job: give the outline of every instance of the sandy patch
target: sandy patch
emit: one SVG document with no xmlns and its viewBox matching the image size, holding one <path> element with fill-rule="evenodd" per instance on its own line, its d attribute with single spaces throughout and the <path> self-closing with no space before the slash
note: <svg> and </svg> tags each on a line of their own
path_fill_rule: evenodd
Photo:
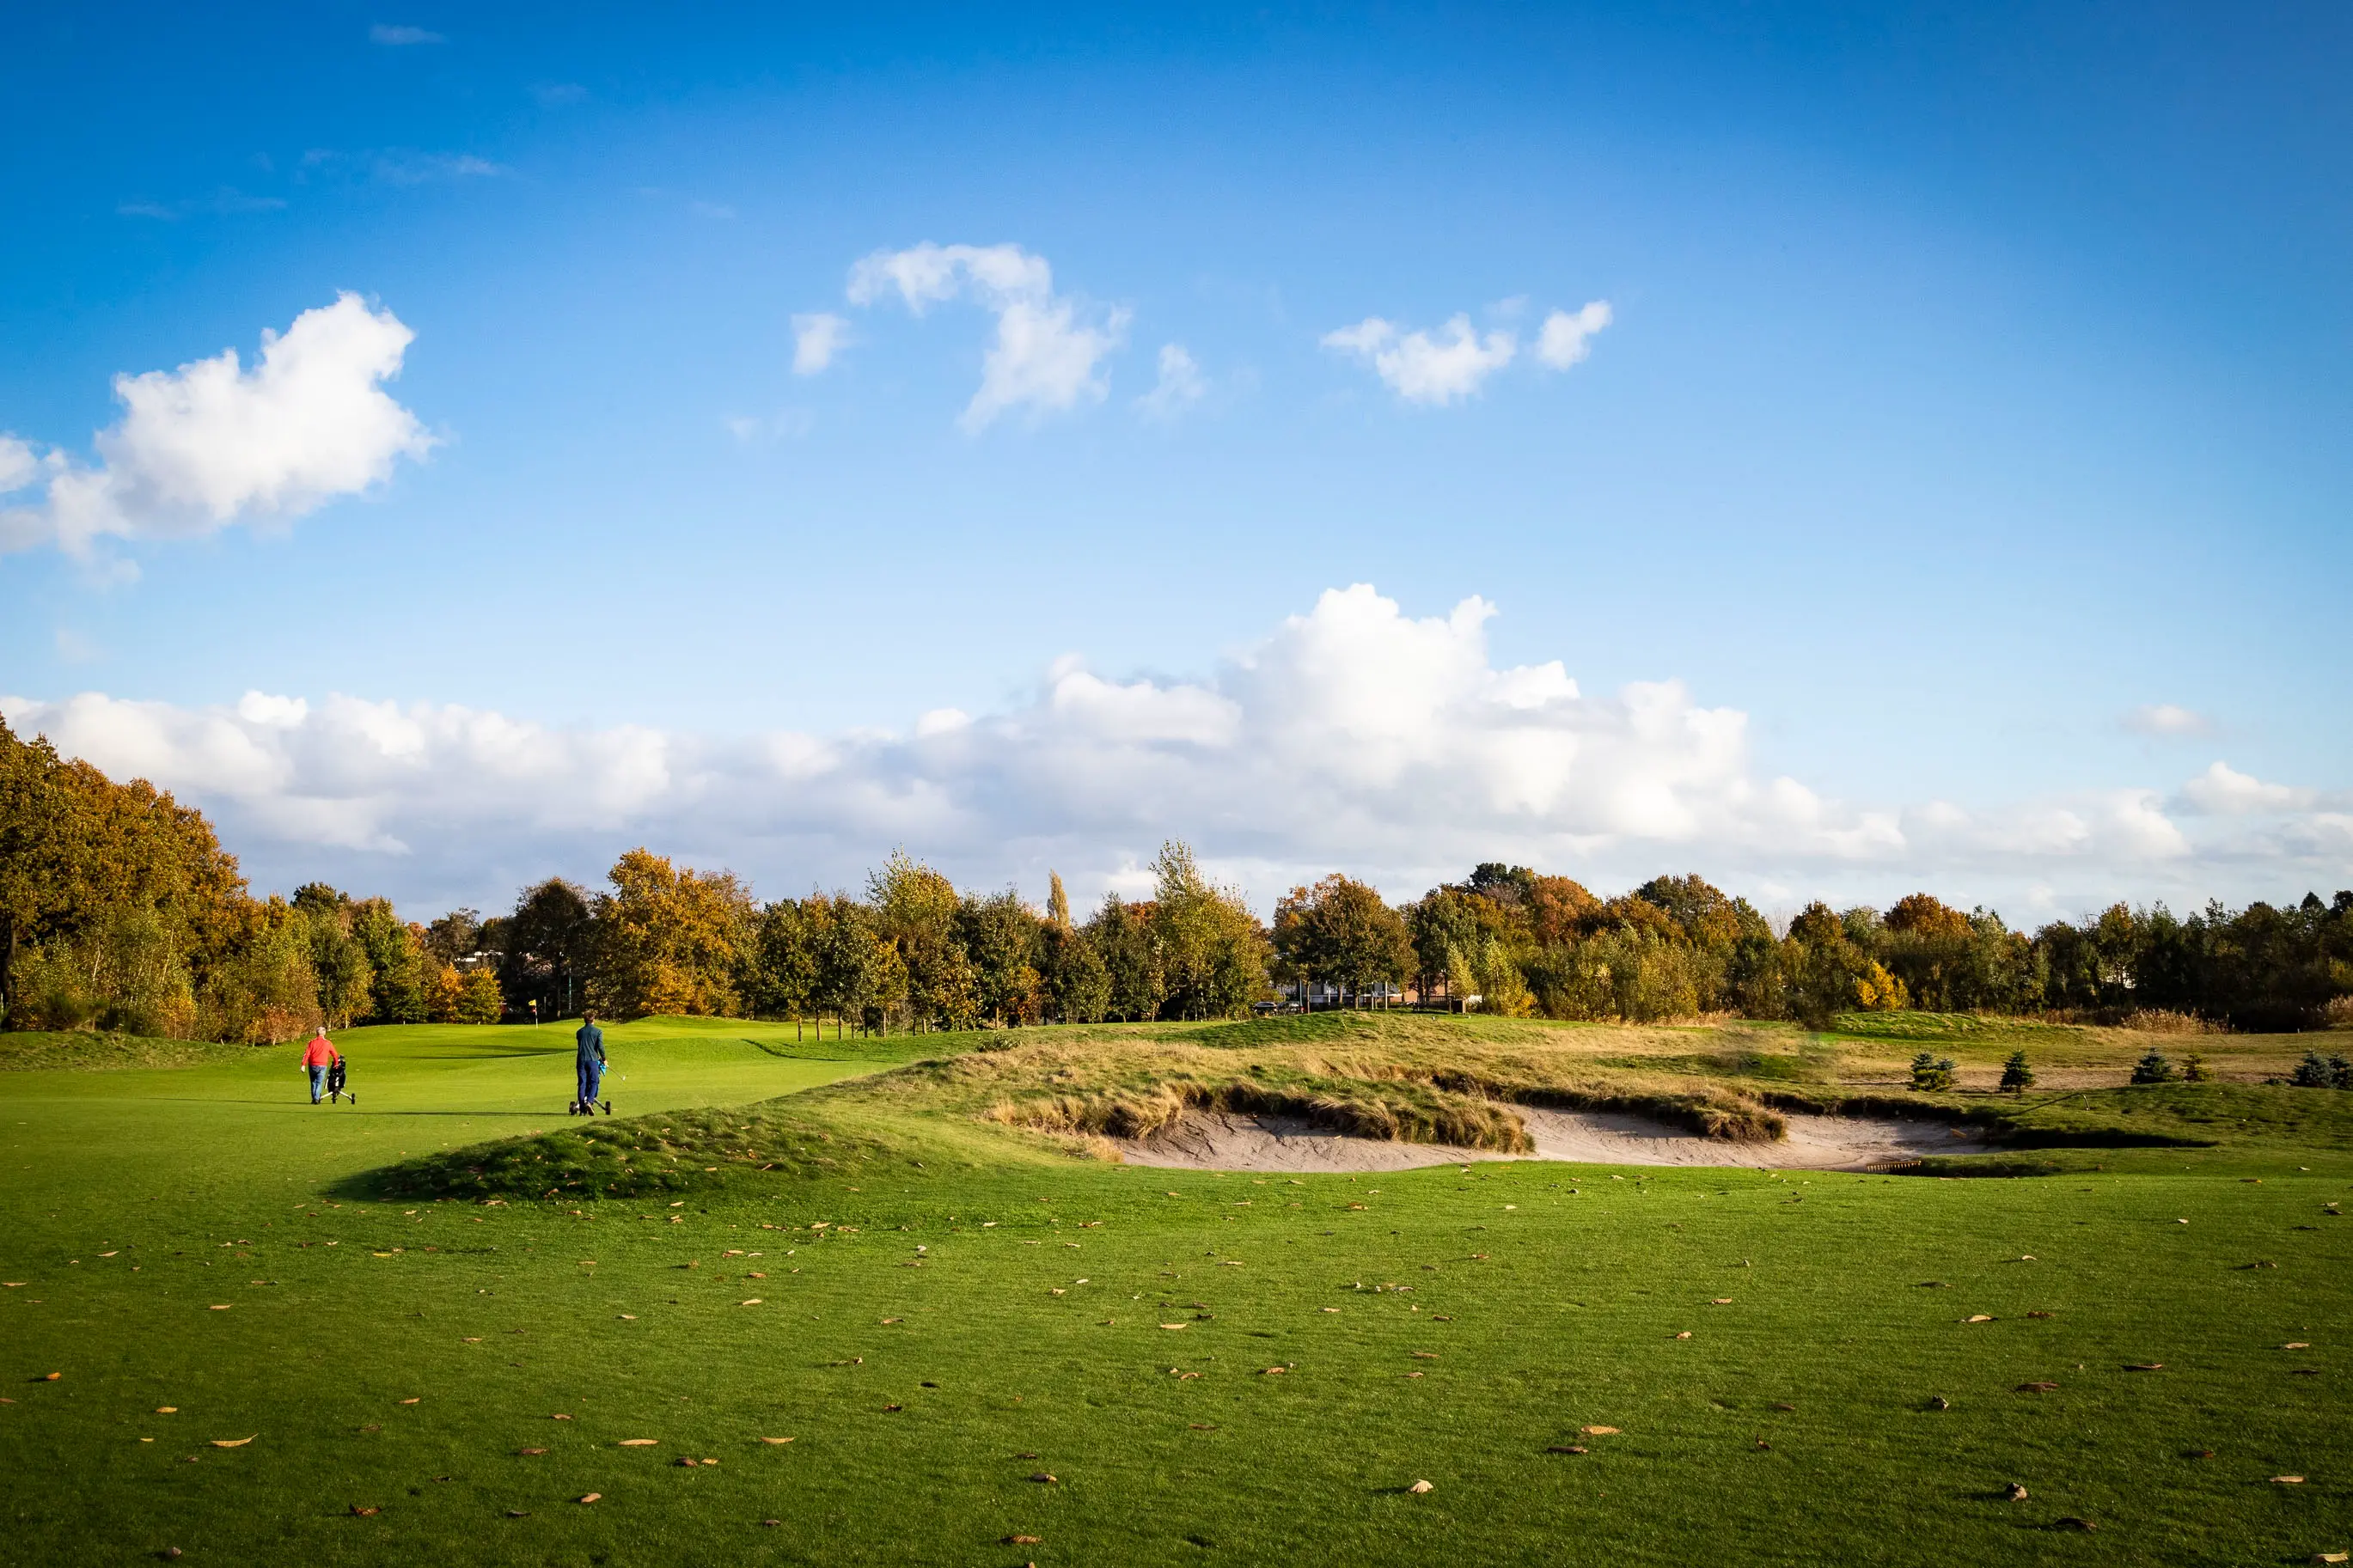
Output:
<svg viewBox="0 0 2353 1568">
<path fill-rule="evenodd" d="M 1394 1142 L 1336 1133 L 1296 1118 L 1195 1110 L 1144 1139 L 1111 1140 L 1130 1164 L 1211 1170 L 1281 1172 L 1374 1172 L 1494 1159 L 1521 1158 L 1606 1164 L 1736 1166 L 1774 1169 L 1871 1170 L 1907 1162 L 1926 1153 L 1970 1152 L 1985 1147 L 1981 1134 L 1958 1132 L 1945 1123 L 1880 1117 L 1787 1116 L 1788 1138 L 1769 1143 L 1742 1144 L 1706 1139 L 1636 1114 L 1515 1108 L 1536 1146 L 1534 1156 L 1508 1156 L 1438 1145 Z"/>
</svg>

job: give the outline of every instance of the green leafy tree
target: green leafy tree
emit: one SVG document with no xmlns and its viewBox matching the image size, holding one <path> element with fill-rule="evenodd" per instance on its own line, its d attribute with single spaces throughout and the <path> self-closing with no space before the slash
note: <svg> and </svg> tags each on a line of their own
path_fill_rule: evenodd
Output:
<svg viewBox="0 0 2353 1568">
<path fill-rule="evenodd" d="M 1311 887 L 1296 887 L 1277 904 L 1271 932 L 1271 947 L 1284 977 L 1305 981 L 1318 976 L 1360 993 L 1366 984 L 1403 982 L 1416 967 L 1417 952 L 1407 921 L 1369 886 L 1335 872 Z"/>
<path fill-rule="evenodd" d="M 1063 1023 L 1096 1023 L 1111 1014 L 1113 988 L 1111 973 L 1089 932 L 1050 924 L 1043 934 L 1044 977 L 1049 1010 L 1055 1020 Z"/>
<path fill-rule="evenodd" d="M 1213 884 L 1201 871 L 1188 845 L 1172 840 L 1166 843 L 1155 864 L 1155 889 L 1152 918 L 1166 987 L 1162 1015 L 1182 1018 L 1218 1018 L 1241 1016 L 1266 987 L 1263 931 L 1237 890 Z"/>
<path fill-rule="evenodd" d="M 1130 904 L 1109 892 L 1084 931 L 1105 969 L 1109 994 L 1104 1016 L 1133 1022 L 1157 1018 L 1168 990 L 1152 902 Z"/>
<path fill-rule="evenodd" d="M 486 939 L 496 952 L 501 989 L 520 1007 L 537 1001 L 537 1016 L 550 1019 L 575 1015 L 585 998 L 584 981 L 594 957 L 596 935 L 594 909 L 586 889 L 561 878 L 550 878 L 522 889 L 510 916 L 486 925 Z"/>
<path fill-rule="evenodd" d="M 416 931 L 398 919 L 390 901 L 380 898 L 360 900 L 351 907 L 349 930 L 366 955 L 371 978 L 366 1020 L 376 1024 L 410 1024 L 427 1021 L 426 987 L 429 973 Z"/>
</svg>

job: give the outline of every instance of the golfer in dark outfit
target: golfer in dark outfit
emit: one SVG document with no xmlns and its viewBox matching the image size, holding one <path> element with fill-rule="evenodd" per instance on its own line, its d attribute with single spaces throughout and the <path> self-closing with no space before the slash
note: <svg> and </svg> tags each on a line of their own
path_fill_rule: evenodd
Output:
<svg viewBox="0 0 2353 1568">
<path fill-rule="evenodd" d="M 596 1025 L 593 1014 L 584 1013 L 582 1025 L 576 1035 L 577 1113 L 594 1115 L 597 1108 L 601 1079 L 607 1065 L 602 1032 Z M 607 1115 L 612 1113 L 607 1103 L 604 1108 Z"/>
</svg>

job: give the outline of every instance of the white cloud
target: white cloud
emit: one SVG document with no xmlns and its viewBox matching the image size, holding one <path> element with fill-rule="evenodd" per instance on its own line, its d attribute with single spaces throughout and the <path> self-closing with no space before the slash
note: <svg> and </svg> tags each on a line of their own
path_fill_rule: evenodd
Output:
<svg viewBox="0 0 2353 1568">
<path fill-rule="evenodd" d="M 12 435 L 0 432 L 0 496 L 27 488 L 44 472 L 44 465 L 40 457 L 29 444 Z"/>
<path fill-rule="evenodd" d="M 2190 809 L 2218 816 L 2308 809 L 2317 802 L 2317 791 L 2263 782 L 2232 768 L 2218 759 L 2203 773 L 2184 784 L 2181 793 Z"/>
<path fill-rule="evenodd" d="M 52 456 L 45 500 L 37 506 L 0 512 L 0 551 L 53 542 L 85 559 L 101 537 L 146 538 L 202 535 L 243 520 L 291 520 L 338 496 L 357 493 L 386 480 L 400 457 L 421 459 L 436 443 L 412 414 L 383 391 L 380 384 L 398 374 L 413 332 L 388 310 L 373 310 L 354 294 L 344 293 L 332 305 L 302 312 L 282 336 L 265 330 L 259 363 L 246 370 L 234 349 L 172 370 L 117 376 L 113 387 L 125 410 L 122 419 L 95 437 L 99 466 L 83 468 Z M 22 455 L 5 458 L 22 489 Z"/>
<path fill-rule="evenodd" d="M 121 776 L 143 775 L 217 814 L 227 839 L 267 886 L 332 873 L 366 889 L 489 906 L 548 870 L 591 877 L 619 849 L 642 840 L 699 864 L 733 864 L 776 893 L 855 881 L 863 867 L 899 843 L 984 886 L 1060 868 L 1084 897 L 1115 884 L 1166 836 L 1189 837 L 1219 869 L 1269 897 L 1303 877 L 1343 866 L 1407 895 L 1484 859 L 1510 859 L 1621 888 L 1663 869 L 1696 869 L 1735 890 L 1775 889 L 1884 900 L 1923 886 L 1957 900 L 2044 898 L 2022 912 L 2134 897 L 2281 897 L 2282 885 L 2342 887 L 2353 872 L 2353 813 L 2347 803 L 2212 770 L 2184 791 L 2186 809 L 2143 786 L 2083 791 L 1979 810 L 1933 798 L 1915 806 L 1844 802 L 1820 785 L 1761 772 L 1750 753 L 1746 714 L 1704 704 L 1672 679 L 1588 696 L 1557 659 L 1498 667 L 1488 652 L 1493 605 L 1472 597 L 1443 616 L 1416 617 L 1364 584 L 1334 591 L 1198 679 L 1116 679 L 1068 656 L 1046 669 L 1032 695 L 998 712 L 927 711 L 904 732 L 775 733 L 729 740 L 630 727 L 564 730 L 462 707 L 250 693 L 232 707 L 189 709 L 88 693 L 56 703 L 0 698 L 9 721 Z M 2228 816 L 2209 803 L 2253 791 L 2260 812 Z"/>
<path fill-rule="evenodd" d="M 1159 423 L 1173 423 L 1206 397 L 1209 385 L 1191 354 L 1180 343 L 1165 343 L 1158 354 L 1158 379 L 1153 390 L 1135 400 L 1143 417 Z"/>
<path fill-rule="evenodd" d="M 1589 301 L 1574 314 L 1555 309 L 1543 321 L 1535 352 L 1540 361 L 1549 368 L 1564 371 L 1588 357 L 1591 337 L 1612 323 L 1614 314 L 1608 301 Z"/>
<path fill-rule="evenodd" d="M 2179 705 L 2165 703 L 2142 705 L 2128 711 L 2120 721 L 2127 731 L 2147 736 L 2170 738 L 2197 738 L 2212 734 L 2216 727 L 2209 717 Z"/>
<path fill-rule="evenodd" d="M 444 35 L 419 26 L 377 23 L 372 26 L 369 32 L 370 41 L 379 46 L 391 47 L 410 47 L 438 44 L 448 41 Z"/>
<path fill-rule="evenodd" d="M 791 323 L 795 337 L 795 350 L 792 368 L 795 374 L 806 376 L 824 373 L 849 342 L 849 322 L 843 318 L 829 311 L 793 315 Z"/>
<path fill-rule="evenodd" d="M 1501 331 L 1477 334 L 1466 315 L 1458 313 L 1434 336 L 1426 331 L 1403 331 L 1387 320 L 1373 316 L 1352 327 L 1333 331 L 1320 340 L 1324 347 L 1358 356 L 1370 363 L 1384 383 L 1407 401 L 1441 406 L 1474 395 L 1487 377 L 1511 364 L 1518 351 L 1515 333 Z"/>
<path fill-rule="evenodd" d="M 997 315 L 997 331 L 984 360 L 982 383 L 958 421 L 968 430 L 980 431 L 1006 413 L 1025 407 L 1038 414 L 1065 411 L 1083 401 L 1101 402 L 1109 395 L 1101 363 L 1123 343 L 1130 312 L 1122 308 L 1098 311 L 1055 292 L 1048 261 L 1012 244 L 942 246 L 928 241 L 901 251 L 877 251 L 855 264 L 848 279 L 847 297 L 853 305 L 871 306 L 895 293 L 913 315 L 923 316 L 933 305 L 969 296 Z"/>
<path fill-rule="evenodd" d="M 394 151 L 376 154 L 370 166 L 375 178 L 390 184 L 410 186 L 447 180 L 497 177 L 510 173 L 504 166 L 475 155 Z"/>
<path fill-rule="evenodd" d="M 723 426 L 738 442 L 747 446 L 769 445 L 807 436 L 814 426 L 814 416 L 807 409 L 787 408 L 765 416 L 731 416 L 723 420 Z"/>
</svg>

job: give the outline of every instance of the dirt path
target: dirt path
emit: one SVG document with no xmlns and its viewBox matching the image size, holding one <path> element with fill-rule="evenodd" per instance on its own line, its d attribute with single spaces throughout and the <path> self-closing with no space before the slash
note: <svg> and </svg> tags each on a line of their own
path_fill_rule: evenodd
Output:
<svg viewBox="0 0 2353 1568">
<path fill-rule="evenodd" d="M 1963 1152 L 1985 1146 L 1977 1134 L 1960 1136 L 1944 1123 L 1881 1118 L 1789 1115 L 1788 1138 L 1771 1143 L 1742 1144 L 1705 1139 L 1641 1116 L 1601 1112 L 1574 1112 L 1520 1107 L 1516 1110 L 1535 1143 L 1535 1159 L 1604 1164 L 1738 1166 L 1774 1169 L 1867 1170 L 1897 1163 L 1931 1152 Z M 1401 1143 L 1339 1134 L 1296 1118 L 1194 1110 L 1145 1139 L 1116 1141 L 1127 1163 L 1195 1169 L 1297 1173 L 1384 1171 L 1513 1157 L 1431 1144 Z"/>
</svg>

